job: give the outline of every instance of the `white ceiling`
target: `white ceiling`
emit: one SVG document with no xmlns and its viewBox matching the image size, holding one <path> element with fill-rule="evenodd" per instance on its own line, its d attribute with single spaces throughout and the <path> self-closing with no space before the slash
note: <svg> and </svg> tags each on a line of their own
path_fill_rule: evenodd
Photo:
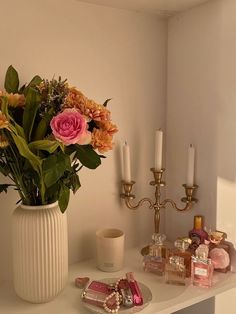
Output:
<svg viewBox="0 0 236 314">
<path fill-rule="evenodd" d="M 182 11 L 189 9 L 195 6 L 203 3 L 209 1 L 215 1 L 213 0 L 79 0 L 81 1 L 98 5 L 108 6 L 116 8 L 126 9 L 138 11 L 143 12 L 151 13 L 163 16 L 170 16 Z"/>
</svg>

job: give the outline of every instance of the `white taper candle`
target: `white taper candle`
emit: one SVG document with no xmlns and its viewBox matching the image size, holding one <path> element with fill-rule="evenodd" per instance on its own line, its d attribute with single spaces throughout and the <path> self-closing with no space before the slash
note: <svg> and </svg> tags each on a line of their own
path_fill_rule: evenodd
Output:
<svg viewBox="0 0 236 314">
<path fill-rule="evenodd" d="M 156 130 L 155 135 L 155 162 L 154 166 L 155 170 L 160 171 L 162 168 L 162 150 L 163 136 L 163 132 L 160 128 L 159 130 Z"/>
<path fill-rule="evenodd" d="M 190 144 L 188 150 L 188 158 L 187 169 L 186 184 L 187 186 L 192 187 L 194 184 L 194 163 L 195 153 L 195 149 L 192 144 Z"/>
<path fill-rule="evenodd" d="M 131 182 L 131 173 L 130 156 L 130 148 L 126 141 L 123 147 L 123 180 L 126 182 Z"/>
</svg>

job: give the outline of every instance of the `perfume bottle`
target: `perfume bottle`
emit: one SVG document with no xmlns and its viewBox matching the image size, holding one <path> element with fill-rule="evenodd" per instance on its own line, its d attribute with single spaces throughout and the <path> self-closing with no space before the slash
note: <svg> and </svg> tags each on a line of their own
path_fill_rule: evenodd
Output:
<svg viewBox="0 0 236 314">
<path fill-rule="evenodd" d="M 167 248 L 164 246 L 163 242 L 165 241 L 166 237 L 165 235 L 157 233 L 154 233 L 152 236 L 153 243 L 149 246 L 149 254 L 145 256 L 144 255 L 143 263 L 143 267 L 144 271 L 154 273 L 160 276 L 164 275 L 165 269 L 166 257 L 167 259 L 168 252 Z"/>
<path fill-rule="evenodd" d="M 208 246 L 204 244 L 202 244 L 196 249 L 195 254 L 195 256 L 192 256 L 192 263 L 191 280 L 192 284 L 196 286 L 207 287 L 211 287 L 214 267 L 210 258 L 208 258 L 208 254 L 209 250 Z"/>
<path fill-rule="evenodd" d="M 194 217 L 194 225 L 193 229 L 189 231 L 189 237 L 191 240 L 192 241 L 190 246 L 189 247 L 189 248 L 193 254 L 199 245 L 204 243 L 207 238 L 208 240 L 208 234 L 204 229 L 203 220 L 203 216 L 199 215 L 195 216 Z"/>
<path fill-rule="evenodd" d="M 114 291 L 113 290 L 111 286 L 105 283 L 97 281 L 91 281 L 87 286 L 81 296 L 84 303 L 85 302 L 91 304 L 95 306 L 100 307 L 107 311 L 115 313 L 117 313 L 120 307 L 120 302 L 121 302 L 119 293 Z"/>
<path fill-rule="evenodd" d="M 185 267 L 184 262 L 184 258 L 179 256 L 172 256 L 168 258 L 170 259 L 166 265 L 165 272 L 165 281 L 167 284 L 184 285 L 185 285 L 186 270 Z"/>
<path fill-rule="evenodd" d="M 209 247 L 210 253 L 209 251 L 209 256 L 212 260 L 212 262 L 214 266 L 214 270 L 225 273 L 231 270 L 230 259 L 231 248 L 232 244 L 228 243 L 230 242 L 225 241 L 226 235 L 224 232 L 218 231 L 210 231 L 209 234 L 209 240 L 210 242 Z"/>
<path fill-rule="evenodd" d="M 123 278 L 121 279 L 120 279 L 117 285 L 117 289 L 122 297 L 122 305 L 126 307 L 132 307 L 134 306 L 133 301 L 133 296 L 131 292 L 129 284 L 127 279 Z"/>
<path fill-rule="evenodd" d="M 183 258 L 186 271 L 186 277 L 190 277 L 191 275 L 191 259 L 192 255 L 190 251 L 188 251 L 189 245 L 191 244 L 191 240 L 188 238 L 184 238 L 180 239 L 177 239 L 174 243 L 175 249 L 173 249 L 170 253 L 170 255 L 175 256 L 179 256 Z"/>
<path fill-rule="evenodd" d="M 132 294 L 133 299 L 133 303 L 135 306 L 139 306 L 143 305 L 143 297 L 141 291 L 137 282 L 134 277 L 133 273 L 131 272 L 127 273 L 126 274 L 126 278 L 128 282 L 130 290 Z"/>
</svg>

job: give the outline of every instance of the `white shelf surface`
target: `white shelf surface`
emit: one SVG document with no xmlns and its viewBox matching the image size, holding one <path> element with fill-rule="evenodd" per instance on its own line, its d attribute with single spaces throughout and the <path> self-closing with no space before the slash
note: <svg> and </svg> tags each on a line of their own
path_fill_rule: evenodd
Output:
<svg viewBox="0 0 236 314">
<path fill-rule="evenodd" d="M 150 304 L 140 312 L 144 314 L 168 314 L 205 300 L 230 289 L 236 287 L 236 273 L 230 273 L 224 274 L 218 273 L 214 275 L 214 285 L 210 288 L 200 288 L 189 285 L 181 286 L 168 285 L 164 283 L 164 278 L 150 273 L 145 273 L 142 269 L 142 258 L 137 247 L 126 251 L 126 256 L 125 265 L 122 271 L 110 273 L 99 271 L 96 267 L 94 260 L 84 261 L 70 266 L 68 283 L 66 287 L 53 301 L 43 304 L 31 304 L 22 300 L 15 295 L 12 284 L 13 283 L 5 281 L 0 283 L 0 314 L 43 314 L 47 313 L 54 314 L 89 314 L 90 312 L 84 308 L 80 298 L 81 292 L 74 284 L 75 277 L 89 277 L 97 280 L 105 278 L 116 278 L 123 277 L 126 272 L 133 271 L 137 280 L 149 287 L 152 292 L 152 300 Z"/>
</svg>

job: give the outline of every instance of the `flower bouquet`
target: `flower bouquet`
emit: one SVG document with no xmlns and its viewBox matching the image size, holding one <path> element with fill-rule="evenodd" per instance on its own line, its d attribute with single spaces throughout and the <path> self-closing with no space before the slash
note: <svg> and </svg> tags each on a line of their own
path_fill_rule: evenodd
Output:
<svg viewBox="0 0 236 314">
<path fill-rule="evenodd" d="M 16 189 L 20 196 L 20 201 L 25 205 L 44 205 L 58 201 L 60 209 L 63 213 L 67 208 L 71 189 L 74 193 L 81 187 L 78 173 L 83 166 L 93 170 L 101 164 L 102 154 L 113 148 L 112 140 L 117 128 L 111 121 L 110 112 L 107 108 L 108 100 L 102 105 L 98 104 L 84 96 L 81 92 L 74 87 L 69 87 L 67 80 L 53 78 L 52 80 L 43 79 L 37 75 L 28 83 L 20 87 L 18 73 L 13 67 L 9 66 L 5 78 L 4 91 L 0 91 L 0 172 L 13 182 L 8 184 L 0 184 L 0 192 L 6 191 L 10 187 Z"/>
</svg>

